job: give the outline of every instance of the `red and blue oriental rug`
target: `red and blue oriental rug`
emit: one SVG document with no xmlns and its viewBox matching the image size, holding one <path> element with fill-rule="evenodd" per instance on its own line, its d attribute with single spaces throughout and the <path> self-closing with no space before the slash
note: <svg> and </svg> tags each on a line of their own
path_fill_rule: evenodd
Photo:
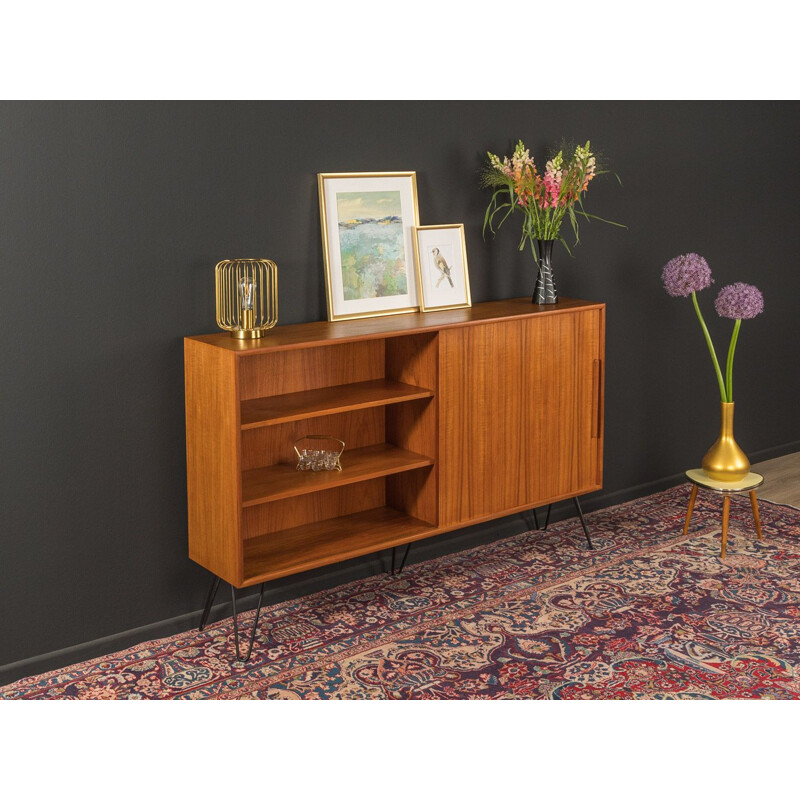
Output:
<svg viewBox="0 0 800 800">
<path fill-rule="evenodd" d="M 733 497 L 728 557 L 720 560 L 720 505 L 715 495 L 699 495 L 690 536 L 681 535 L 689 488 L 684 486 L 588 515 L 596 550 L 588 551 L 577 518 L 407 568 L 399 575 L 383 574 L 264 609 L 250 663 L 234 662 L 232 619 L 106 656 L 0 687 L 0 699 L 603 699 L 800 698 L 800 510 L 761 501 L 764 540 L 754 538 L 748 498 Z M 242 615 L 245 627 L 253 619 L 253 611 Z"/>
</svg>

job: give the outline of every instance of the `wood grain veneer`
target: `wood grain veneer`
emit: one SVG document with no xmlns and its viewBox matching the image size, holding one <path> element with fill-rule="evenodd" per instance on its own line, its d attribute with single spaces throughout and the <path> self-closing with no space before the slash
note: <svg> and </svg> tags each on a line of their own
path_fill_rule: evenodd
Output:
<svg viewBox="0 0 800 800">
<path fill-rule="evenodd" d="M 379 478 L 249 507 L 243 510 L 243 539 L 254 538 L 261 535 L 278 533 L 283 530 L 352 514 L 386 505 L 386 477 Z"/>
<path fill-rule="evenodd" d="M 386 405 L 432 396 L 432 392 L 419 386 L 386 379 L 366 381 L 254 399 L 242 402 L 241 413 L 241 423 L 242 429 L 278 424 L 289 421 L 317 417 L 375 406 Z"/>
<path fill-rule="evenodd" d="M 404 473 L 387 480 L 387 504 L 435 526 L 438 520 L 438 469 L 435 465 L 438 457 L 438 370 L 439 356 L 438 333 L 393 338 L 386 341 L 386 374 L 398 380 L 432 389 L 432 398 L 391 406 L 386 409 L 386 438 L 397 446 L 430 457 L 434 463 L 434 469 Z"/>
<path fill-rule="evenodd" d="M 285 424 L 249 429 L 242 431 L 242 469 L 246 471 L 276 464 L 296 465 L 297 458 L 294 448 L 295 441 L 301 437 L 310 434 L 331 435 L 345 442 L 345 458 L 349 451 L 386 442 L 385 408 L 376 407 L 327 416 L 296 420 Z"/>
<path fill-rule="evenodd" d="M 527 319 L 440 331 L 440 444 L 439 467 L 440 524 L 463 522 L 518 506 L 546 505 L 556 497 L 581 494 L 597 488 L 599 413 L 596 397 L 599 390 L 600 318 L 597 308 L 570 314 L 533 316 Z"/>
<path fill-rule="evenodd" d="M 391 507 L 382 507 L 351 515 L 282 531 L 282 533 L 260 537 L 246 541 L 245 555 L 247 567 L 244 577 L 244 585 L 250 585 L 343 560 L 343 554 L 350 558 L 430 535 L 436 529 Z"/>
<path fill-rule="evenodd" d="M 240 393 L 241 400 L 245 401 L 354 383 L 383 379 L 385 375 L 384 360 L 384 343 L 381 339 L 340 344 L 334 347 L 315 349 L 287 350 L 260 354 L 257 358 L 241 359 Z"/>
<path fill-rule="evenodd" d="M 289 497 L 297 496 L 374 478 L 433 465 L 431 458 L 399 448 L 387 443 L 382 443 L 348 451 L 342 457 L 342 471 L 298 471 L 293 464 L 278 464 L 245 472 L 242 479 L 242 506 L 246 507 Z"/>
<path fill-rule="evenodd" d="M 528 297 L 439 312 L 279 327 L 260 340 L 249 343 L 220 334 L 188 338 L 185 345 L 190 557 L 237 587 L 287 575 L 599 489 L 602 481 L 605 306 L 561 297 L 556 307 L 532 305 Z M 326 433 L 346 441 L 342 472 L 296 472 L 292 442 L 306 433 Z"/>
<path fill-rule="evenodd" d="M 606 311 L 604 305 L 596 310 L 596 318 L 598 329 L 598 361 L 599 380 L 594 401 L 596 412 L 596 425 L 593 431 L 593 438 L 595 442 L 595 488 L 602 488 L 603 482 L 603 466 L 605 394 L 604 390 L 605 384 L 605 319 Z"/>
<path fill-rule="evenodd" d="M 375 339 L 386 340 L 392 337 L 481 323 L 540 315 L 556 315 L 586 308 L 601 308 L 602 304 L 572 298 L 560 297 L 556 306 L 534 305 L 528 297 L 502 300 L 476 304 L 469 308 L 332 322 L 317 322 L 275 327 L 260 340 L 238 340 L 225 333 L 218 333 L 191 337 L 196 340 L 248 357 L 279 350 L 322 347 L 350 341 Z"/>
<path fill-rule="evenodd" d="M 229 353 L 188 338 L 185 342 L 185 387 L 189 552 L 190 558 L 235 585 L 240 584 L 242 568 L 242 542 L 239 534 L 241 509 L 239 433 L 239 404 L 235 358 Z"/>
</svg>

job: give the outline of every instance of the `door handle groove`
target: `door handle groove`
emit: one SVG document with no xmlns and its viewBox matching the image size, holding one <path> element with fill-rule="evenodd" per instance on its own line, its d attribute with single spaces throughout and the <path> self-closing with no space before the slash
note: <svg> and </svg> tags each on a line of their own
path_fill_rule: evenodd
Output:
<svg viewBox="0 0 800 800">
<path fill-rule="evenodd" d="M 594 359 L 592 371 L 592 399 L 591 438 L 596 440 L 599 436 L 600 426 L 601 402 L 600 400 L 601 382 L 601 373 L 602 365 L 600 359 Z"/>
</svg>

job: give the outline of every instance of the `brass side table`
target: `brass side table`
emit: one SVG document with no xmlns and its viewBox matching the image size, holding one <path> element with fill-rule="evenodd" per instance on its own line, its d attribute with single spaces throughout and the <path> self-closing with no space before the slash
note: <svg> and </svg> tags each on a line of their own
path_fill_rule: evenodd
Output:
<svg viewBox="0 0 800 800">
<path fill-rule="evenodd" d="M 762 532 L 756 496 L 755 489 L 762 485 L 764 480 L 762 476 L 752 472 L 739 481 L 733 482 L 723 482 L 710 478 L 700 469 L 694 469 L 686 471 L 686 476 L 693 483 L 683 533 L 688 534 L 690 522 L 698 491 L 700 487 L 723 495 L 721 554 L 723 559 L 726 555 L 727 538 L 730 508 L 730 495 L 739 493 L 749 492 L 754 521 L 758 539 L 762 539 Z"/>
</svg>

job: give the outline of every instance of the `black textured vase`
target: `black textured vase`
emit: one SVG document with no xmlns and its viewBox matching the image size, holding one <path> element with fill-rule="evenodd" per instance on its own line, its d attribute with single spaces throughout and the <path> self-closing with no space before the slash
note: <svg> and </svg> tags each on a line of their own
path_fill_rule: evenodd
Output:
<svg viewBox="0 0 800 800">
<path fill-rule="evenodd" d="M 554 240 L 536 240 L 536 251 L 538 255 L 538 274 L 531 302 L 538 304 L 554 304 L 558 301 L 556 288 L 553 279 L 551 262 Z"/>
</svg>

